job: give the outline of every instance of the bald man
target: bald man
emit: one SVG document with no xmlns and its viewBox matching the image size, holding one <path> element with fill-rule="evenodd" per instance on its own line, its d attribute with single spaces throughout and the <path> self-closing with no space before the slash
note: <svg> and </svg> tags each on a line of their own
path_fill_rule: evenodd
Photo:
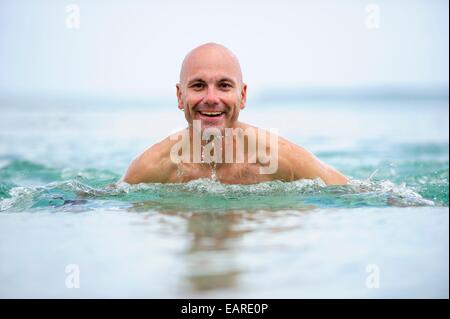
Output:
<svg viewBox="0 0 450 319">
<path fill-rule="evenodd" d="M 223 183 L 232 184 L 250 184 L 274 180 L 287 181 L 319 178 L 328 185 L 344 184 L 348 182 L 347 178 L 337 170 L 322 162 L 311 153 L 300 147 L 272 133 L 238 121 L 240 111 L 245 109 L 247 86 L 243 81 L 242 73 L 238 59 L 230 50 L 220 44 L 208 43 L 189 51 L 182 64 L 179 82 L 176 86 L 177 91 L 178 107 L 184 114 L 189 127 L 152 146 L 136 158 L 131 164 L 122 180 L 127 183 L 181 183 L 200 178 L 212 178 Z M 205 161 L 205 152 L 209 155 Z"/>
</svg>

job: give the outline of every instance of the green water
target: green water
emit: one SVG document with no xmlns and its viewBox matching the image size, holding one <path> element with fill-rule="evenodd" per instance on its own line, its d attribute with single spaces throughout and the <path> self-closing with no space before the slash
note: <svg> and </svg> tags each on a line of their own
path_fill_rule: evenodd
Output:
<svg viewBox="0 0 450 319">
<path fill-rule="evenodd" d="M 237 209 L 255 210 L 260 209 L 276 210 L 281 209 L 342 207 L 340 208 L 404 206 L 448 206 L 448 161 L 418 160 L 407 160 L 394 164 L 381 163 L 378 167 L 363 165 L 353 170 L 354 175 L 369 177 L 361 180 L 353 179 L 348 186 L 325 186 L 321 180 L 311 181 L 307 180 L 291 182 L 274 181 L 252 185 L 225 185 L 209 179 L 199 180 L 184 184 L 143 184 L 139 185 L 115 184 L 121 177 L 115 172 L 106 170 L 88 169 L 81 170 L 71 169 L 59 169 L 23 160 L 15 160 L 0 169 L 0 211 L 18 211 L 50 209 L 56 211 L 76 205 L 89 211 L 91 205 L 100 205 L 105 207 L 117 205 L 135 210 L 150 209 L 160 209 L 188 211 L 223 211 Z M 437 156 L 445 155 L 448 150 L 445 145 L 415 146 L 415 154 L 420 157 L 420 150 L 429 157 L 432 148 Z M 333 154 L 333 156 L 342 156 L 342 154 Z"/>
</svg>

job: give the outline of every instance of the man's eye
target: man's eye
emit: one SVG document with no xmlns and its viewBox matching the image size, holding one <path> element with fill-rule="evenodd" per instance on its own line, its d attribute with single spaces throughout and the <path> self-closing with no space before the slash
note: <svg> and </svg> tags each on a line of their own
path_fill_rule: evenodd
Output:
<svg viewBox="0 0 450 319">
<path fill-rule="evenodd" d="M 196 83 L 191 86 L 191 87 L 195 89 L 200 89 L 204 87 L 205 86 L 201 83 Z"/>
<path fill-rule="evenodd" d="M 220 86 L 221 88 L 225 88 L 226 90 L 226 88 L 230 88 L 233 86 L 231 84 L 227 83 L 221 83 Z"/>
</svg>

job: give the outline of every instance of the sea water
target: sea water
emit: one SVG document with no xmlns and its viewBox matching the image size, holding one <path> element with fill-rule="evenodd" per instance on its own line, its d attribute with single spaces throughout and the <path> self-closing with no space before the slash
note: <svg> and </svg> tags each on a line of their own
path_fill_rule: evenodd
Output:
<svg viewBox="0 0 450 319">
<path fill-rule="evenodd" d="M 337 168 L 352 180 L 347 186 L 325 186 L 321 180 L 302 180 L 288 183 L 276 181 L 250 185 L 224 185 L 212 178 L 196 180 L 183 184 L 133 184 L 117 183 L 132 159 L 147 147 L 185 126 L 184 119 L 174 105 L 161 103 L 133 105 L 120 104 L 43 102 L 15 103 L 3 100 L 0 110 L 0 297 L 43 297 L 232 298 L 376 298 L 429 297 L 448 298 L 449 256 L 448 181 L 449 175 L 448 100 L 437 99 L 422 101 L 392 101 L 386 100 L 338 102 L 291 101 L 249 104 L 241 114 L 242 121 L 267 129 L 276 128 L 280 135 L 308 149 L 325 162 Z"/>
</svg>

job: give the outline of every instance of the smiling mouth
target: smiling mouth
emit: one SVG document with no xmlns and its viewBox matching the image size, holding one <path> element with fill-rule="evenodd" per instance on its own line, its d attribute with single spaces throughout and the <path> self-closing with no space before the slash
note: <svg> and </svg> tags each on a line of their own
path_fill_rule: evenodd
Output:
<svg viewBox="0 0 450 319">
<path fill-rule="evenodd" d="M 201 115 L 209 117 L 219 117 L 226 112 L 212 112 L 198 111 Z"/>
</svg>

